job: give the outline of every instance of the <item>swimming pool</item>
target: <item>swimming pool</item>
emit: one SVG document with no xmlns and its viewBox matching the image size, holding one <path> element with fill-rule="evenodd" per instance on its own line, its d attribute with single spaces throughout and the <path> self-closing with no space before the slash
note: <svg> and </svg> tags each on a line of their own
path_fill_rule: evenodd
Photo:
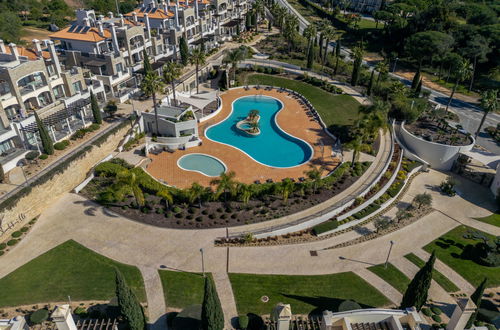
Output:
<svg viewBox="0 0 500 330">
<path fill-rule="evenodd" d="M 216 142 L 222 143 L 239 149 L 258 162 L 266 166 L 284 168 L 298 166 L 308 161 L 312 156 L 312 149 L 309 144 L 302 140 L 285 133 L 278 125 L 276 121 L 276 115 L 282 109 L 283 105 L 279 100 L 271 97 L 259 95 L 240 97 L 232 103 L 232 113 L 223 121 L 213 126 L 209 127 L 205 133 L 206 137 Z M 258 110 L 260 117 L 259 123 L 260 134 L 256 135 L 250 135 L 236 128 L 236 124 L 240 121 L 246 118 L 251 110 Z"/>
<path fill-rule="evenodd" d="M 223 162 L 216 158 L 205 154 L 187 154 L 178 159 L 177 165 L 182 169 L 189 171 L 197 172 L 210 177 L 216 177 L 227 170 L 226 166 Z"/>
</svg>

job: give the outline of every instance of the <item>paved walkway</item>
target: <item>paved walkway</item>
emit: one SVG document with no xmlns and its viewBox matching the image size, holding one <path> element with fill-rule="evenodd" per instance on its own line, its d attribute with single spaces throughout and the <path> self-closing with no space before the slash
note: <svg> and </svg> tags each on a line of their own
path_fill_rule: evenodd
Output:
<svg viewBox="0 0 500 330">
<path fill-rule="evenodd" d="M 139 266 L 144 282 L 148 305 L 148 320 L 151 330 L 161 329 L 165 329 L 166 325 L 166 307 L 162 284 L 156 267 L 151 267 Z"/>
<path fill-rule="evenodd" d="M 402 300 L 402 294 L 396 289 L 388 283 L 366 268 L 362 268 L 355 271 L 355 273 L 361 277 L 377 289 L 384 295 L 393 302 L 394 306 L 398 307 Z"/>
<path fill-rule="evenodd" d="M 236 305 L 232 288 L 227 272 L 214 272 L 212 274 L 215 284 L 220 301 L 224 312 L 225 324 L 225 329 L 232 329 L 232 322 L 234 318 L 238 315 Z"/>
</svg>

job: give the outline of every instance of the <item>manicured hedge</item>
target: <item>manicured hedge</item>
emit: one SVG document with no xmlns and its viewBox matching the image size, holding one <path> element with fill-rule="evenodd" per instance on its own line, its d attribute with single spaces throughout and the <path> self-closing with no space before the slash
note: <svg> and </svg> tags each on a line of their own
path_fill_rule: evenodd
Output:
<svg viewBox="0 0 500 330">
<path fill-rule="evenodd" d="M 68 140 L 65 140 L 58 142 L 54 144 L 54 149 L 59 150 L 64 150 L 68 145 L 69 147 L 70 142 Z"/>
<path fill-rule="evenodd" d="M 397 195 L 402 188 L 404 184 L 404 181 L 395 181 L 387 191 L 388 194 L 393 198 Z"/>
<path fill-rule="evenodd" d="M 32 314 L 30 315 L 30 319 L 31 323 L 35 324 L 39 324 L 47 320 L 49 315 L 48 310 L 46 309 L 39 309 Z"/>
<path fill-rule="evenodd" d="M 317 235 L 324 233 L 337 228 L 339 224 L 337 220 L 336 219 L 328 221 L 327 221 L 317 225 L 312 228 L 314 234 Z"/>
<path fill-rule="evenodd" d="M 380 208 L 380 205 L 379 205 L 372 203 L 370 205 L 358 212 L 353 215 L 354 218 L 358 219 L 358 220 L 363 218 L 368 215 L 373 213 Z"/>
</svg>

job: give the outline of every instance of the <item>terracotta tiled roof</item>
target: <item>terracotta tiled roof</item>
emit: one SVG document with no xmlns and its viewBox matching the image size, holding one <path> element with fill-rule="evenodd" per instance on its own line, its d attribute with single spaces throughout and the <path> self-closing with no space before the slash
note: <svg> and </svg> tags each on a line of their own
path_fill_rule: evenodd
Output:
<svg viewBox="0 0 500 330">
<path fill-rule="evenodd" d="M 36 60 L 39 58 L 38 57 L 35 50 L 26 48 L 24 47 L 18 46 L 17 49 L 20 56 L 26 57 L 30 60 Z M 50 53 L 46 51 L 42 51 L 42 54 L 43 58 L 48 59 L 50 58 Z M 6 53 L 11 54 L 11 50 L 10 47 L 6 47 Z"/>
<path fill-rule="evenodd" d="M 104 29 L 104 37 L 99 34 L 98 28 L 94 27 L 90 27 L 86 32 L 74 32 L 79 30 L 73 30 L 73 32 L 70 32 L 71 26 L 50 35 L 49 37 L 55 39 L 64 39 L 84 41 L 93 42 L 97 42 L 102 41 L 106 39 L 111 38 L 111 33 L 108 29 Z"/>
<path fill-rule="evenodd" d="M 149 18 L 158 19 L 167 19 L 172 17 L 175 15 L 171 12 L 166 12 L 162 9 L 158 8 L 155 8 L 154 13 L 153 10 L 146 11 L 142 8 L 139 8 L 123 16 L 129 17 L 133 17 L 132 16 L 134 12 L 136 13 L 138 18 L 143 18 L 145 13 L 147 12 L 149 17 Z"/>
</svg>

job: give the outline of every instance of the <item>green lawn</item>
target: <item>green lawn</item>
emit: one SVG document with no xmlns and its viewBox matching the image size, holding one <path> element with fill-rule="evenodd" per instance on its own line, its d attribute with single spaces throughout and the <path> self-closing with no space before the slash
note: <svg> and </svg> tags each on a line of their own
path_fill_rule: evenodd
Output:
<svg viewBox="0 0 500 330">
<path fill-rule="evenodd" d="M 482 266 L 471 260 L 461 258 L 460 256 L 465 246 L 470 244 L 474 245 L 478 242 L 470 239 L 466 239 L 462 236 L 469 230 L 473 229 L 463 225 L 454 229 L 427 245 L 424 249 L 429 252 L 435 251 L 438 258 L 453 269 L 468 281 L 475 286 L 478 286 L 484 277 L 488 277 L 488 287 L 496 287 L 500 285 L 500 272 L 498 268 Z M 491 239 L 495 238 L 491 235 L 480 232 Z"/>
<path fill-rule="evenodd" d="M 336 312 L 340 303 L 347 299 L 355 300 L 364 307 L 378 307 L 390 304 L 389 300 L 381 293 L 364 280 L 352 272 L 346 272 L 337 274 L 308 276 L 278 275 L 229 274 L 239 314 L 254 313 L 259 315 L 270 314 L 274 306 L 279 302 L 291 304 L 293 314 L 307 314 L 313 311 L 320 312 L 327 309 Z M 261 296 L 269 296 L 269 302 L 265 303 L 261 301 Z"/>
<path fill-rule="evenodd" d="M 393 265 L 389 263 L 386 270 L 384 267 L 384 264 L 382 264 L 370 267 L 367 269 L 374 273 L 392 286 L 400 292 L 403 293 L 405 292 L 411 280 L 403 273 Z"/>
<path fill-rule="evenodd" d="M 202 304 L 203 300 L 204 286 L 204 279 L 201 273 L 178 272 L 174 271 L 160 270 L 159 273 L 167 306 L 181 309 L 196 304 Z"/>
<path fill-rule="evenodd" d="M 115 287 L 115 268 L 119 269 L 125 277 L 129 285 L 135 292 L 141 301 L 146 301 L 143 279 L 139 271 L 136 267 L 123 264 L 100 255 L 71 240 L 69 240 L 25 264 L 0 280 L 0 307 L 60 301 L 66 301 L 70 295 L 72 300 L 107 300 L 114 297 Z"/>
<path fill-rule="evenodd" d="M 456 292 L 460 290 L 457 286 L 446 277 L 438 271 L 434 269 L 433 272 L 433 279 L 444 289 L 448 292 Z M 419 258 L 419 257 L 412 253 L 405 255 L 405 259 L 406 258 L 414 264 L 420 268 L 424 267 L 425 261 Z"/>
<path fill-rule="evenodd" d="M 500 227 L 500 214 L 498 213 L 494 213 L 491 215 L 486 217 L 480 218 L 475 218 L 475 220 L 476 220 L 490 224 L 495 226 Z"/>
<path fill-rule="evenodd" d="M 264 74 L 253 74 L 248 76 L 246 84 L 255 85 L 259 84 L 264 85 L 269 85 L 287 88 L 299 92 L 310 101 L 319 113 L 321 117 L 329 129 L 334 132 L 334 126 L 339 126 L 352 125 L 359 116 L 359 108 L 360 104 L 352 97 L 348 95 L 334 95 L 319 88 L 303 82 Z"/>
</svg>

